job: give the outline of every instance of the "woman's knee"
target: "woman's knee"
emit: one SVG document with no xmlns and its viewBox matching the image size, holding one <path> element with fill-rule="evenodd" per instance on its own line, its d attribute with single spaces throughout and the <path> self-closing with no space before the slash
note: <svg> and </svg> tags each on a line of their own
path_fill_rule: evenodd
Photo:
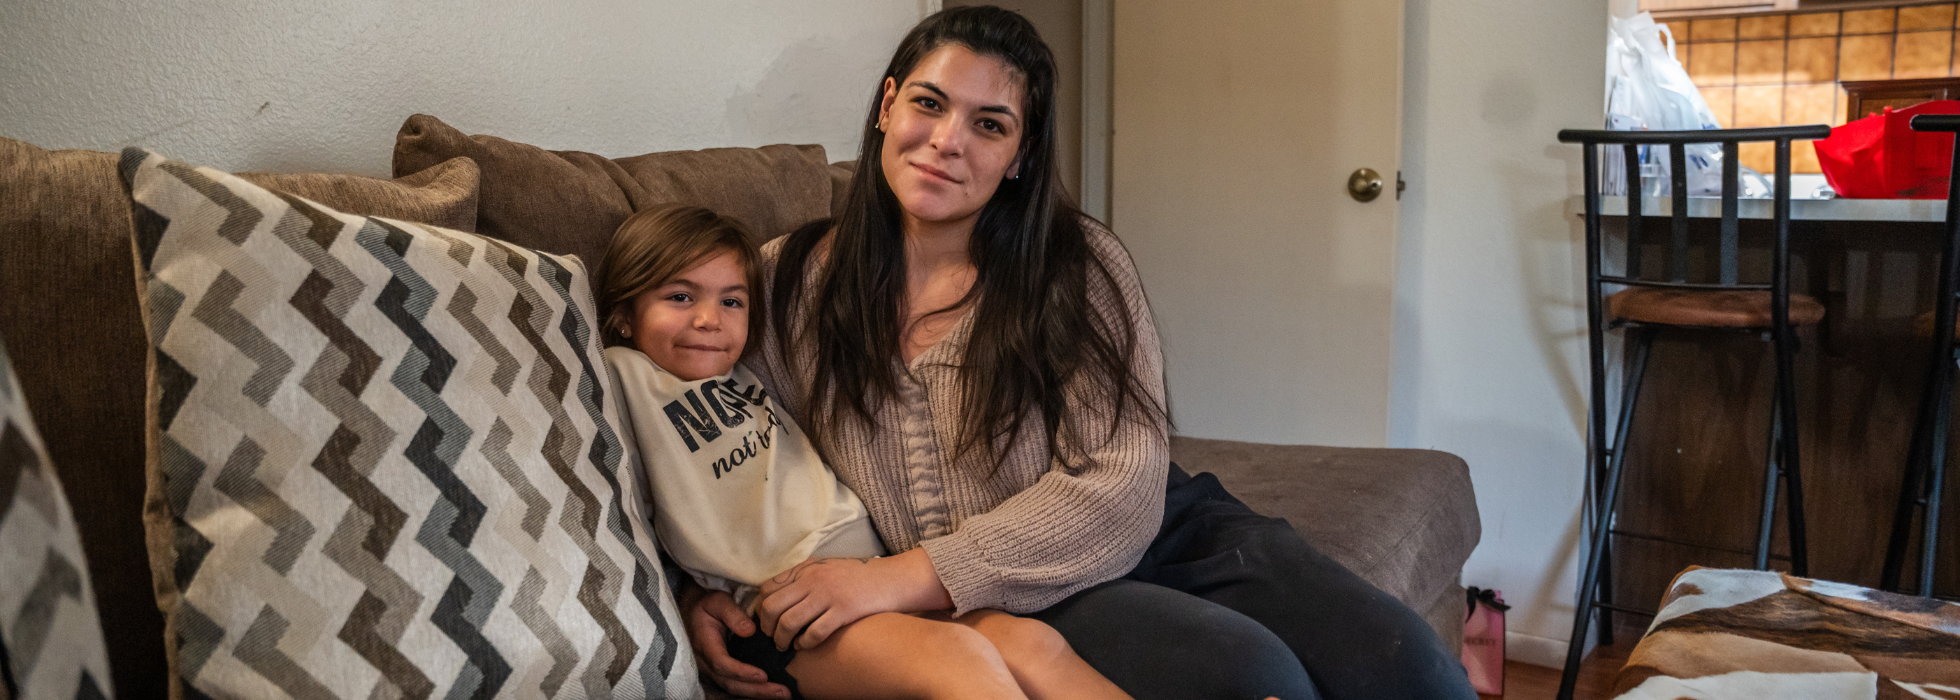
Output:
<svg viewBox="0 0 1960 700">
<path fill-rule="evenodd" d="M 1270 630 L 1250 618 L 1221 607 L 1204 610 L 1196 619 L 1197 625 L 1189 630 L 1189 635 L 1177 638 L 1194 642 L 1167 644 L 1177 652 L 1178 672 L 1191 675 L 1194 688 L 1219 688 L 1221 696 L 1256 698 L 1276 696 L 1289 700 L 1316 700 L 1317 692 L 1304 666 L 1290 647 Z"/>
<path fill-rule="evenodd" d="M 1266 627 L 1245 615 L 1195 596 L 1154 585 L 1130 581 L 1118 581 L 1095 588 L 1038 615 L 1063 633 L 1076 654 L 1139 700 L 1278 697 L 1288 700 L 1316 700 L 1319 696 L 1303 665 L 1287 644 Z"/>
</svg>

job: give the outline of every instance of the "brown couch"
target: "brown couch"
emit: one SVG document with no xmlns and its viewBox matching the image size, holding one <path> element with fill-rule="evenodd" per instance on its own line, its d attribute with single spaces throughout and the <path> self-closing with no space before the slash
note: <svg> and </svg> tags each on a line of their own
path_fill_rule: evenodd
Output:
<svg viewBox="0 0 1960 700">
<path fill-rule="evenodd" d="M 51 151 L 0 137 L 0 333 L 80 522 L 109 646 L 115 685 L 127 697 L 149 697 L 167 687 L 162 620 L 154 603 L 141 516 L 144 499 L 145 338 L 138 313 L 127 194 L 117 175 L 118 155 L 91 151 Z M 736 216 L 767 238 L 827 214 L 849 167 L 828 165 L 820 146 L 778 146 L 664 153 L 614 159 L 578 152 L 553 152 L 489 136 L 469 136 L 429 116 L 410 117 L 395 143 L 395 180 L 332 174 L 249 174 L 247 179 L 346 211 L 419 221 L 480 233 L 596 262 L 612 229 L 636 208 L 674 201 L 708 205 Z M 1466 465 L 1453 455 L 1429 451 L 1282 446 L 1176 437 L 1172 456 L 1190 472 L 1211 471 L 1256 510 L 1286 519 L 1317 547 L 1417 610 L 1453 645 L 1460 641 L 1464 599 L 1456 578 L 1479 536 L 1479 523 Z"/>
</svg>

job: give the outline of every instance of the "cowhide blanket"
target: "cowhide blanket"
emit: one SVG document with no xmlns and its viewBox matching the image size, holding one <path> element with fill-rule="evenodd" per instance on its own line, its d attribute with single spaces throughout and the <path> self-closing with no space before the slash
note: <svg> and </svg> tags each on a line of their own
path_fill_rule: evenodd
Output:
<svg viewBox="0 0 1960 700">
<path fill-rule="evenodd" d="M 1616 682 L 1616 695 L 1622 700 L 1731 699 L 1960 699 L 1960 605 L 1769 572 L 1694 568 L 1677 576 L 1651 628 L 1632 653 Z"/>
</svg>

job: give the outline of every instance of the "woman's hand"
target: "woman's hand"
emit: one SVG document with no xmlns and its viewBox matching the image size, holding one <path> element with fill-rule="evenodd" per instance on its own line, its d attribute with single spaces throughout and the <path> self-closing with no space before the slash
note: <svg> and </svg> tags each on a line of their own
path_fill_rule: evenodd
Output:
<svg viewBox="0 0 1960 700">
<path fill-rule="evenodd" d="M 706 589 L 688 580 L 683 586 L 679 603 L 687 634 L 700 671 L 730 693 L 743 697 L 764 700 L 788 700 L 791 696 L 786 686 L 768 681 L 766 673 L 760 668 L 735 660 L 728 654 L 724 640 L 724 632 L 731 631 L 738 636 L 747 637 L 757 633 L 755 625 L 726 592 Z"/>
<path fill-rule="evenodd" d="M 873 559 L 832 558 L 807 560 L 761 584 L 759 614 L 762 631 L 772 637 L 779 649 L 807 649 L 820 645 L 835 631 L 862 618 L 882 612 L 910 612 L 951 608 L 952 602 L 923 548 L 899 555 Z"/>
</svg>

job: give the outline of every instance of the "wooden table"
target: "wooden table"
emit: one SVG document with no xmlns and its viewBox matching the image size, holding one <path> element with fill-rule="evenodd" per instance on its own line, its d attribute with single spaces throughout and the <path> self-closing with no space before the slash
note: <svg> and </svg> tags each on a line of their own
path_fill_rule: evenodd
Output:
<svg viewBox="0 0 1960 700">
<path fill-rule="evenodd" d="M 1803 475 L 1812 577 L 1870 586 L 1879 581 L 1917 404 L 1924 381 L 1931 341 L 1914 335 L 1914 318 L 1933 307 L 1945 200 L 1837 200 L 1793 200 L 1793 290 L 1817 297 L 1828 309 L 1822 325 L 1801 331 L 1797 373 Z M 1647 380 L 1629 437 L 1619 528 L 1648 537 L 1615 537 L 1611 571 L 1616 604 L 1651 609 L 1673 576 L 1688 565 L 1745 568 L 1751 565 L 1766 455 L 1773 363 L 1768 344 L 1757 335 L 1722 331 L 1661 333 L 1653 348 Z M 1741 201 L 1743 281 L 1768 280 L 1770 200 Z M 1694 248 L 1690 271 L 1711 270 L 1720 199 L 1691 198 L 1689 208 Z M 1943 518 L 1936 592 L 1960 595 L 1960 516 Z M 1651 273 L 1663 269 L 1668 226 L 1669 199 L 1647 197 L 1643 258 Z M 1625 197 L 1606 197 L 1603 206 L 1609 236 L 1625 236 Z M 1779 511 L 1772 566 L 1787 567 L 1787 541 Z M 1943 512 L 1960 515 L 1960 489 L 1948 488 Z M 1576 195 L 1567 206 L 1576 221 L 1584 207 Z M 1915 578 L 1917 556 L 1909 556 L 1905 581 Z M 1959 444 L 1948 449 L 1950 463 L 1960 457 Z M 1960 464 L 1949 468 L 1949 482 L 1960 477 Z M 1611 257 L 1606 269 L 1620 269 Z"/>
</svg>

